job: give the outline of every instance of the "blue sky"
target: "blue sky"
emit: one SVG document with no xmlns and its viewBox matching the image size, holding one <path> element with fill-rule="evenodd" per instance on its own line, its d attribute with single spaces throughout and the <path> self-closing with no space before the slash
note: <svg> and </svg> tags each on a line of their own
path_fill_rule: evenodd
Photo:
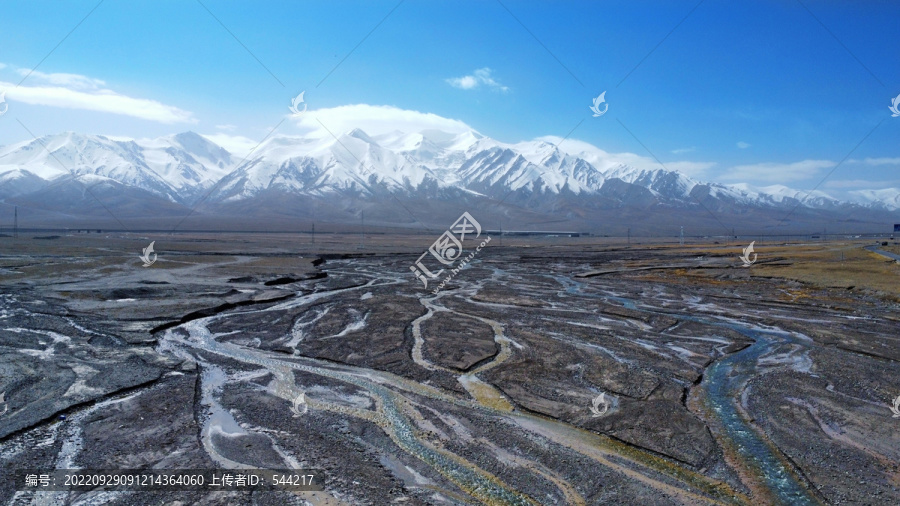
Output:
<svg viewBox="0 0 900 506">
<path fill-rule="evenodd" d="M 5 90 L 8 112 L 0 117 L 0 146 L 29 139 L 33 136 L 69 131 L 141 138 L 192 130 L 219 140 L 238 155 L 287 117 L 291 99 L 304 89 L 306 104 L 339 131 L 351 127 L 356 113 L 364 129 L 374 122 L 429 125 L 436 114 L 508 143 L 548 136 L 558 140 L 577 127 L 570 137 L 612 153 L 634 154 L 649 169 L 660 167 L 653 158 L 703 180 L 786 185 L 806 191 L 816 186 L 835 195 L 847 189 L 900 187 L 900 117 L 893 118 L 888 108 L 900 91 L 900 2 L 757 1 L 753 2 L 695 1 L 638 2 L 408 1 L 293 2 L 177 1 L 30 1 L 4 2 L 0 23 L 0 90 Z M 595 119 L 588 108 L 593 98 L 605 90 L 609 112 Z M 311 125 L 287 120 L 277 129 L 280 134 L 305 134 Z M 823 178 L 846 156 L 846 161 L 823 182 Z M 353 109 L 360 104 L 390 107 Z M 41 61 L 35 72 L 18 84 Z"/>
</svg>

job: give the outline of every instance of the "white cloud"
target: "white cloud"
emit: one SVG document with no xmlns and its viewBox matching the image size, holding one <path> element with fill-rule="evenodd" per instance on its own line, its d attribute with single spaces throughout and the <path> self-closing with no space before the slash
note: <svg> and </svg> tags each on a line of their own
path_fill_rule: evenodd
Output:
<svg viewBox="0 0 900 506">
<path fill-rule="evenodd" d="M 215 128 L 220 130 L 229 131 L 233 131 L 237 129 L 237 125 L 226 124 L 222 124 L 224 125 L 216 125 Z"/>
<path fill-rule="evenodd" d="M 47 84 L 82 90 L 99 90 L 107 84 L 104 81 L 77 74 L 59 73 L 45 73 L 22 68 L 18 68 L 15 72 L 31 81 L 38 81 Z"/>
<path fill-rule="evenodd" d="M 696 147 L 692 147 L 688 148 L 682 148 L 676 149 L 671 151 L 672 154 L 682 154 L 695 151 Z"/>
<path fill-rule="evenodd" d="M 314 137 L 331 137 L 329 131 L 337 136 L 358 127 L 370 135 L 380 135 L 398 130 L 402 132 L 411 133 L 433 129 L 453 133 L 461 133 L 474 130 L 462 121 L 442 117 L 435 114 L 402 109 L 391 106 L 383 106 L 363 104 L 356 104 L 323 109 L 310 110 L 298 116 L 289 116 L 294 120 L 296 125 L 305 130 L 304 134 Z"/>
<path fill-rule="evenodd" d="M 830 180 L 824 183 L 823 187 L 837 189 L 861 189 L 884 188 L 888 188 L 894 186 L 900 186 L 900 180 L 896 180 L 878 181 L 857 179 L 855 180 Z"/>
<path fill-rule="evenodd" d="M 861 161 L 863 163 L 867 165 L 873 166 L 890 165 L 900 165 L 900 157 L 889 158 L 887 157 L 882 157 L 880 158 L 867 158 Z M 858 160 L 850 160 L 856 163 L 861 162 Z"/>
<path fill-rule="evenodd" d="M 202 134 L 203 137 L 220 146 L 236 156 L 244 156 L 250 153 L 251 150 L 259 144 L 259 140 L 254 140 L 243 136 L 235 135 L 230 135 L 223 133 L 217 133 L 215 134 Z"/>
<path fill-rule="evenodd" d="M 77 74 L 59 73 L 47 73 L 18 68 L 15 73 L 27 77 L 27 81 L 35 85 L 18 86 L 8 82 L 0 82 L 0 89 L 6 89 L 8 100 L 27 104 L 94 111 L 128 116 L 167 124 L 180 123 L 197 123 L 193 113 L 152 100 L 125 96 L 107 88 L 105 81 Z"/>
<path fill-rule="evenodd" d="M 123 115 L 167 124 L 178 123 L 197 123 L 192 113 L 173 106 L 169 106 L 153 100 L 128 97 L 107 89 L 100 89 L 90 92 L 82 91 L 60 86 L 16 86 L 12 83 L 0 82 L 0 89 L 7 89 L 7 100 L 36 105 L 87 110 Z"/>
<path fill-rule="evenodd" d="M 574 139 L 566 139 L 564 142 L 560 136 L 544 136 L 537 139 L 557 145 L 559 149 L 571 155 L 581 157 L 600 170 L 605 170 L 619 164 L 625 164 L 639 169 L 654 170 L 662 168 L 654 158 L 626 152 L 622 153 L 611 153 L 601 149 L 587 142 Z M 663 164 L 667 170 L 676 170 L 690 177 L 702 177 L 708 170 L 716 165 L 714 162 L 667 161 Z"/>
<path fill-rule="evenodd" d="M 509 90 L 508 86 L 504 86 L 491 77 L 492 69 L 485 67 L 474 71 L 473 74 L 455 78 L 449 78 L 445 80 L 452 86 L 466 90 L 478 88 L 481 84 L 490 88 L 504 92 Z"/>
<path fill-rule="evenodd" d="M 743 182 L 748 181 L 783 183 L 807 179 L 818 174 L 821 169 L 834 167 L 835 162 L 827 160 L 804 160 L 799 162 L 787 163 L 778 163 L 768 162 L 735 166 L 727 170 L 718 177 L 722 180 L 739 181 Z"/>
<path fill-rule="evenodd" d="M 472 89 L 478 86 L 479 82 L 475 77 L 471 76 L 464 76 L 459 78 L 452 78 L 445 80 L 450 84 L 455 87 L 463 89 Z"/>
<path fill-rule="evenodd" d="M 738 148 L 743 149 L 749 148 L 751 146 L 750 144 L 743 141 L 740 141 L 736 144 Z"/>
</svg>

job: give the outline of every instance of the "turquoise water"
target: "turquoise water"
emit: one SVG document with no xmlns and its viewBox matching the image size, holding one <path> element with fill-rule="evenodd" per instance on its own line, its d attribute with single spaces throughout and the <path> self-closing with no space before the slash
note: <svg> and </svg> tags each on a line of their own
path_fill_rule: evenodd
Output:
<svg viewBox="0 0 900 506">
<path fill-rule="evenodd" d="M 727 436 L 733 443 L 743 461 L 756 470 L 779 503 L 795 505 L 819 504 L 785 467 L 770 445 L 766 443 L 739 413 L 737 405 L 739 394 L 746 382 L 757 374 L 757 361 L 776 346 L 786 342 L 798 343 L 797 339 L 788 333 L 763 330 L 732 322 L 723 322 L 666 311 L 652 311 L 639 308 L 633 300 L 615 296 L 584 293 L 581 283 L 569 280 L 565 284 L 567 293 L 618 302 L 628 309 L 655 314 L 661 314 L 706 325 L 732 329 L 753 340 L 752 345 L 738 352 L 716 360 L 705 372 L 702 383 L 708 395 L 707 401 L 721 423 Z"/>
</svg>

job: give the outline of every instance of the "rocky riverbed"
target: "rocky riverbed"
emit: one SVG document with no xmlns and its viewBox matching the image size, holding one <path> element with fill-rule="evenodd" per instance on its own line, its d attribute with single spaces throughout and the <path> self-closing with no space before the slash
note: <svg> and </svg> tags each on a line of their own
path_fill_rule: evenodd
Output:
<svg viewBox="0 0 900 506">
<path fill-rule="evenodd" d="M 883 504 L 900 501 L 900 418 L 892 417 L 891 401 L 900 394 L 898 301 L 880 292 L 811 285 L 772 276 L 761 277 L 723 248 L 633 248 L 597 245 L 488 247 L 435 296 L 408 271 L 419 253 L 416 240 L 397 248 L 386 241 L 361 254 L 348 247 L 292 255 L 290 241 L 182 239 L 149 268 L 128 253 L 136 239 L 111 237 L 106 241 L 0 250 L 0 464 L 5 469 L 182 469 L 301 468 L 321 470 L 324 491 L 21 492 L 7 472 L 0 476 L 0 500 L 10 504 Z M 772 259 L 768 270 L 792 263 L 787 257 Z"/>
</svg>

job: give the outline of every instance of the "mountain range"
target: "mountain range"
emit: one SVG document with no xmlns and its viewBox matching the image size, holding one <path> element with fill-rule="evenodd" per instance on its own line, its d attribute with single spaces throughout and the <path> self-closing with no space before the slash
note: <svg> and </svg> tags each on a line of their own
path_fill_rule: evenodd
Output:
<svg viewBox="0 0 900 506">
<path fill-rule="evenodd" d="M 9 215 L 11 206 L 19 206 L 20 225 L 141 229 L 206 229 L 307 230 L 314 221 L 347 226 L 441 229 L 467 210 L 490 229 L 572 231 L 623 236 L 628 228 L 639 234 L 671 234 L 681 226 L 696 234 L 750 233 L 772 234 L 822 230 L 857 232 L 886 231 L 892 222 L 900 222 L 900 190 L 892 188 L 854 192 L 852 201 L 841 201 L 819 191 L 809 193 L 780 186 L 756 188 L 746 184 L 724 184 L 697 181 L 675 170 L 634 167 L 620 163 L 605 165 L 602 157 L 590 152 L 569 153 L 542 139 L 507 145 L 473 131 L 450 133 L 435 130 L 407 133 L 398 131 L 374 137 L 357 128 L 336 137 L 321 138 L 272 136 L 242 159 L 199 134 L 187 132 L 144 141 L 78 133 L 60 133 L 0 148 L 0 213 Z M 10 219 L 0 216 L 0 226 Z"/>
</svg>

